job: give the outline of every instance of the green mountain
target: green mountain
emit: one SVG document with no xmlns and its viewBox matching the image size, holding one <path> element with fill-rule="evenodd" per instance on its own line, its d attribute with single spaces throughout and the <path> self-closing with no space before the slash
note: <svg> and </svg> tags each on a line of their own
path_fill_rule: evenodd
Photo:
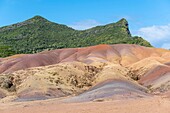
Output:
<svg viewBox="0 0 170 113">
<path fill-rule="evenodd" d="M 40 16 L 36 16 L 23 22 L 3 27 L 0 28 L 0 57 L 4 57 L 9 56 L 14 54 L 29 53 L 34 53 L 39 52 L 45 50 L 50 50 L 60 48 L 82 47 L 100 44 L 114 44 L 123 43 L 132 44 L 136 44 L 144 46 L 151 46 L 151 44 L 145 40 L 140 37 L 132 37 L 128 27 L 128 23 L 125 18 L 120 20 L 120 21 L 106 25 L 102 26 L 98 26 L 90 29 L 84 30 L 79 31 L 69 27 L 68 26 L 51 22 L 44 18 Z"/>
</svg>

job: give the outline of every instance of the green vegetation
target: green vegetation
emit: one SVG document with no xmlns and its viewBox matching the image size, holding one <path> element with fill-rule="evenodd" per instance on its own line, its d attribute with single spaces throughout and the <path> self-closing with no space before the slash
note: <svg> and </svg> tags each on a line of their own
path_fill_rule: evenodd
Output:
<svg viewBox="0 0 170 113">
<path fill-rule="evenodd" d="M 29 53 L 36 53 L 45 50 L 50 50 L 60 48 L 82 47 L 100 44 L 117 44 L 121 43 L 132 44 L 136 44 L 144 46 L 151 46 L 150 43 L 140 37 L 132 37 L 128 28 L 128 24 L 126 20 L 125 19 L 121 19 L 120 21 L 103 26 L 99 26 L 86 30 L 78 31 L 80 30 L 75 30 L 65 25 L 63 25 L 51 22 L 40 16 L 36 16 L 32 18 L 23 22 L 0 28 L 0 57 L 4 57 L 9 56 L 14 54 Z"/>
<path fill-rule="evenodd" d="M 11 50 L 13 49 L 9 46 L 4 45 L 0 45 L 0 57 L 3 57 L 10 56 L 15 54 L 14 50 Z"/>
</svg>

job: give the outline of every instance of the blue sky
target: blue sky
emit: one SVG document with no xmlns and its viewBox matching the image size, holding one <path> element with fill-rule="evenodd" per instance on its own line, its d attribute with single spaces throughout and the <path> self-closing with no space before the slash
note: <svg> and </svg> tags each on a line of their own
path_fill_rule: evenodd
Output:
<svg viewBox="0 0 170 113">
<path fill-rule="evenodd" d="M 65 24 L 72 27 L 76 29 L 86 29 L 97 25 L 101 25 L 109 23 L 115 22 L 122 18 L 126 18 L 129 22 L 130 28 L 132 35 L 137 35 L 141 36 L 152 43 L 155 47 L 170 48 L 170 0 L 0 0 L 0 26 L 10 25 L 14 23 L 23 21 L 36 15 L 40 15 L 46 18 L 51 21 L 58 23 Z"/>
</svg>

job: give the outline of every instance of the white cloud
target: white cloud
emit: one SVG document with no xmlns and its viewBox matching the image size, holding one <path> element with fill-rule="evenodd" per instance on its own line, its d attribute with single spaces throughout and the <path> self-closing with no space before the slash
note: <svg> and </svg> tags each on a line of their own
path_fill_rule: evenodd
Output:
<svg viewBox="0 0 170 113">
<path fill-rule="evenodd" d="M 166 41 L 169 37 L 170 39 L 170 24 L 162 26 L 153 26 L 141 28 L 138 30 L 138 35 L 139 35 L 145 38 L 149 41 L 153 41 L 153 42 L 162 40 Z"/>
<path fill-rule="evenodd" d="M 74 23 L 72 25 L 68 25 L 71 27 L 78 30 L 83 30 L 88 29 L 99 25 L 103 25 L 95 20 L 93 20 L 89 19 L 91 20 L 86 20 Z"/>
<path fill-rule="evenodd" d="M 140 28 L 136 33 L 136 35 L 140 36 L 144 38 L 152 44 L 158 47 L 166 48 L 166 49 L 170 47 L 170 24 L 166 24 L 168 25 L 156 26 L 157 25 L 146 27 Z"/>
</svg>

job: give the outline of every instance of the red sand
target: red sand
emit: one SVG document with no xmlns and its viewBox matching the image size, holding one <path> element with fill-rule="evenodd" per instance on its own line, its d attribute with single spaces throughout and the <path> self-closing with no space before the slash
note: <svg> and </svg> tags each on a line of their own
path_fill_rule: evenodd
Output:
<svg viewBox="0 0 170 113">
<path fill-rule="evenodd" d="M 135 45 L 122 44 L 119 44 L 115 45 L 100 45 L 82 48 L 56 49 L 57 50 L 48 51 L 30 55 L 15 55 L 14 57 L 10 57 L 2 59 L 1 58 L 0 73 L 10 73 L 14 71 L 15 71 L 32 67 L 44 66 L 49 65 L 56 64 L 61 62 L 65 62 L 76 61 L 84 62 L 90 57 L 99 58 L 109 61 L 107 62 L 112 62 L 115 56 L 119 58 L 122 65 L 128 65 L 129 63 L 133 63 L 140 60 L 144 58 L 151 57 L 152 55 L 156 56 L 160 56 L 167 52 L 167 50 L 162 50 L 151 48 L 144 47 Z M 129 57 L 124 59 L 121 58 L 125 56 Z"/>
</svg>

